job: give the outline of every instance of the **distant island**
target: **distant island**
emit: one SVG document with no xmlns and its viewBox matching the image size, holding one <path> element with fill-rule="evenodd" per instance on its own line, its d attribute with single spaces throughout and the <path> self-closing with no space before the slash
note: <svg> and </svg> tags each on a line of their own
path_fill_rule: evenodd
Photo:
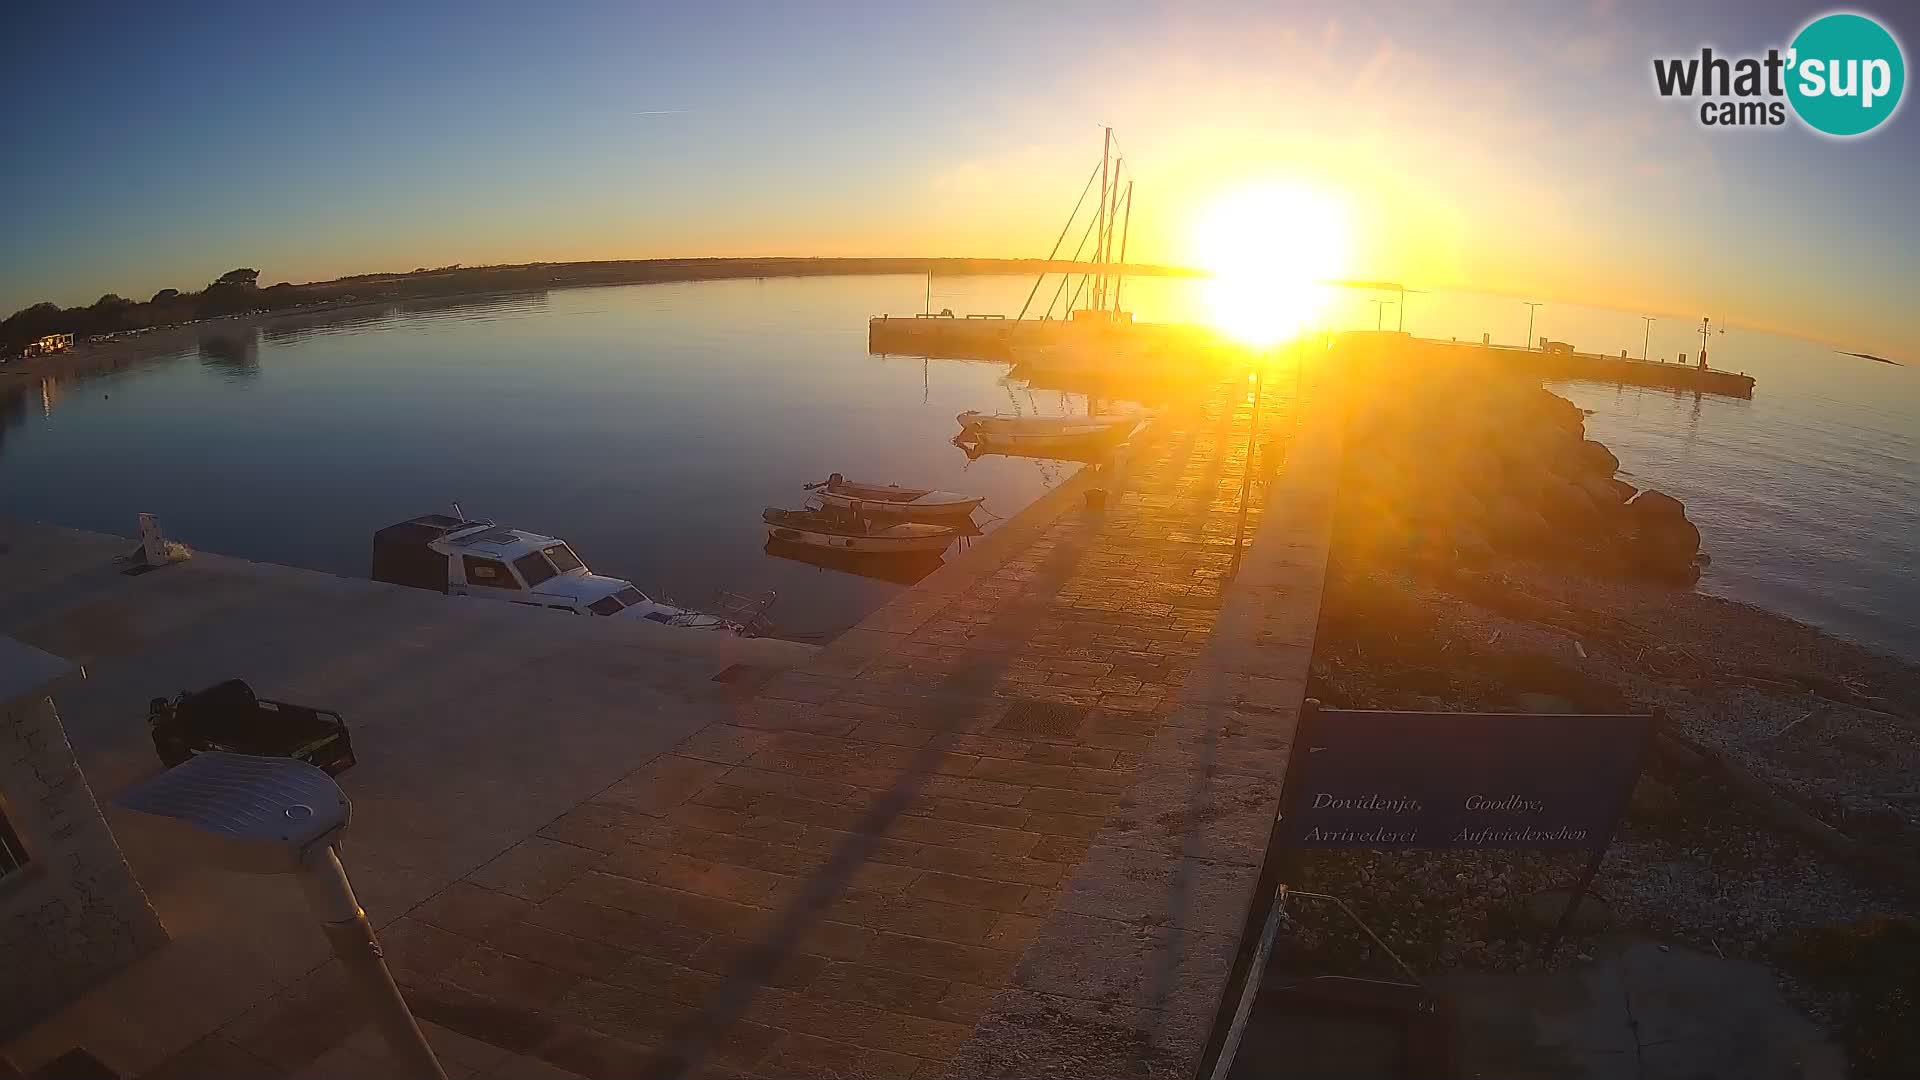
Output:
<svg viewBox="0 0 1920 1080">
<path fill-rule="evenodd" d="M 246 313 L 280 311 L 317 305 L 585 286 L 767 277 L 906 274 L 948 276 L 1085 272 L 1090 264 L 1034 259 L 942 258 L 687 258 L 420 268 L 407 273 L 373 273 L 303 284 L 284 282 L 260 288 L 258 270 L 248 267 L 233 269 L 198 292 L 164 288 L 143 302 L 108 293 L 89 305 L 64 308 L 51 302 L 36 303 L 0 321 L 0 357 L 17 355 L 48 336 L 73 335 L 74 342 Z M 1131 276 L 1202 276 L 1200 271 L 1152 265 L 1127 265 L 1112 268 Z"/>
<path fill-rule="evenodd" d="M 1870 353 L 1836 349 L 1835 351 L 1847 355 L 1894 366 L 1905 366 L 1898 361 Z"/>
</svg>

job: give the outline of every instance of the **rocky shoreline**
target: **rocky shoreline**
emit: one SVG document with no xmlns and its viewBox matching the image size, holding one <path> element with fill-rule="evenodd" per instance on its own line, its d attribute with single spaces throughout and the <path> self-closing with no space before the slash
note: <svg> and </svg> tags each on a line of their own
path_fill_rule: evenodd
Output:
<svg viewBox="0 0 1920 1080">
<path fill-rule="evenodd" d="M 1618 930 L 1686 942 L 1712 954 L 1772 963 L 1803 1007 L 1843 1033 L 1859 1076 L 1920 1050 L 1912 1035 L 1920 976 L 1887 975 L 1903 1008 L 1884 1015 L 1864 997 L 1875 976 L 1830 979 L 1833 943 L 1913 969 L 1920 951 L 1911 941 L 1920 869 L 1920 666 L 1866 650 L 1788 618 L 1686 588 L 1700 575 L 1699 534 L 1676 501 L 1617 482 L 1613 454 L 1584 436 L 1579 409 L 1537 386 L 1468 364 L 1374 374 L 1375 391 L 1354 406 L 1346 475 L 1308 694 L 1334 707 L 1453 711 L 1659 711 L 1665 731 L 1594 887 L 1601 898 L 1551 965 L 1579 964 L 1586 935 Z M 1304 886 L 1345 897 L 1394 950 L 1420 972 L 1541 970 L 1538 945 L 1585 861 L 1583 854 L 1314 852 Z M 1391 975 L 1359 931 L 1318 919 L 1295 961 L 1348 974 Z"/>
<path fill-rule="evenodd" d="M 1655 490 L 1642 491 L 1616 476 L 1620 462 L 1605 445 L 1586 437 L 1584 412 L 1492 354 L 1474 350 L 1420 351 L 1420 363 L 1373 369 L 1373 385 L 1391 388 L 1365 394 L 1354 401 L 1348 429 L 1342 521 L 1350 540 L 1431 563 L 1485 566 L 1510 557 L 1540 558 L 1606 575 L 1631 575 L 1677 584 L 1693 584 L 1707 560 L 1700 552 L 1701 535 L 1677 499 Z"/>
</svg>

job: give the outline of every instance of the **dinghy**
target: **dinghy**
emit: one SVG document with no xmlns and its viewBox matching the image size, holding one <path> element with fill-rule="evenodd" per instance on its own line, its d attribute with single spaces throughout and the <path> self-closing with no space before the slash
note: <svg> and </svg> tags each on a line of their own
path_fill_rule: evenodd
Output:
<svg viewBox="0 0 1920 1080">
<path fill-rule="evenodd" d="M 1137 418 L 1130 417 L 1123 423 L 1111 424 L 1089 423 L 1086 418 L 1079 418 L 1079 422 L 1035 429 L 986 431 L 975 428 L 965 429 L 951 441 L 968 453 L 970 460 L 986 454 L 1059 460 L 1100 461 L 1110 454 L 1113 448 L 1130 437 L 1137 428 Z"/>
<path fill-rule="evenodd" d="M 1142 418 L 1136 413 L 1105 414 L 1079 417 L 1073 416 L 1054 417 L 991 415 L 968 410 L 955 417 L 964 432 L 982 435 L 1038 437 L 1044 435 L 1080 436 L 1091 432 L 1118 428 L 1129 432 Z"/>
<path fill-rule="evenodd" d="M 937 490 L 903 488 L 896 485 L 880 485 L 847 480 L 837 472 L 821 483 L 806 485 L 807 490 L 815 491 L 829 509 L 850 510 L 854 503 L 862 503 L 868 513 L 913 521 L 930 521 L 936 523 L 952 519 L 968 517 L 984 498 Z"/>
<path fill-rule="evenodd" d="M 956 530 L 948 526 L 910 522 L 892 522 L 872 519 L 856 506 L 846 511 L 827 509 L 790 510 L 768 507 L 763 512 L 763 521 L 767 524 L 770 538 L 832 550 L 874 554 L 943 552 L 956 538 Z"/>
</svg>

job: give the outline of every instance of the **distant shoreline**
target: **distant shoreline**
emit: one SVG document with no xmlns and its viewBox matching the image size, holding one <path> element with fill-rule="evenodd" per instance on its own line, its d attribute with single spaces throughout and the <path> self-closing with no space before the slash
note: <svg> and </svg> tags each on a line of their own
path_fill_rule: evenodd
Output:
<svg viewBox="0 0 1920 1080">
<path fill-rule="evenodd" d="M 1033 259 L 918 258 L 795 258 L 660 259 L 457 268 L 388 275 L 364 275 L 294 286 L 317 299 L 297 307 L 227 316 L 134 332 L 108 340 L 88 340 L 64 352 L 0 363 L 0 392 L 42 376 L 71 376 L 110 370 L 197 347 L 209 335 L 318 317 L 329 322 L 354 314 L 423 303 L 536 293 L 558 289 L 774 277 L 874 276 L 929 273 L 950 277 L 1082 272 L 1092 269 L 1091 264 Z M 1130 276 L 1186 277 L 1202 275 L 1197 270 L 1149 265 L 1129 265 L 1115 268 Z"/>
<path fill-rule="evenodd" d="M 395 306 L 396 300 L 338 301 L 281 311 L 218 318 L 146 331 L 110 340 L 84 342 L 64 352 L 11 361 L 0 366 L 0 392 L 24 384 L 29 380 L 47 376 L 67 377 L 113 370 L 162 356 L 197 348 L 203 338 L 236 329 L 253 328 L 277 322 L 325 316 L 325 322 L 364 309 L 370 311 Z"/>
</svg>

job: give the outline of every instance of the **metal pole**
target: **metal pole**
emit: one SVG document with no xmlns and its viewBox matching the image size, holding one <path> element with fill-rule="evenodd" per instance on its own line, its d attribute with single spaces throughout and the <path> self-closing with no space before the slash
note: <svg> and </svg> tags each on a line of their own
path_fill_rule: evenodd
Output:
<svg viewBox="0 0 1920 1080">
<path fill-rule="evenodd" d="M 1643 335 L 1643 346 L 1642 361 L 1645 362 L 1648 358 L 1648 347 L 1650 340 L 1650 327 L 1652 322 L 1656 320 L 1652 317 L 1641 316 L 1645 325 L 1645 331 Z"/>
<path fill-rule="evenodd" d="M 1243 466 L 1243 477 L 1234 553 L 1228 577 L 1232 579 L 1236 574 L 1241 561 L 1248 511 L 1252 473 L 1263 386 L 1264 362 L 1255 370 L 1255 385 L 1254 398 Z"/>
<path fill-rule="evenodd" d="M 310 906 L 321 917 L 325 934 L 352 981 L 357 981 L 368 995 L 374 1021 L 404 1075 L 423 1080 L 446 1080 L 446 1076 L 388 970 L 371 926 L 351 889 L 350 882 L 333 846 L 326 846 L 309 856 L 299 876 Z"/>
<path fill-rule="evenodd" d="M 1112 230 L 1118 222 L 1121 190 L 1120 178 L 1125 166 L 1125 159 L 1123 155 L 1115 160 L 1108 219 L 1106 229 L 1105 264 L 1108 268 L 1113 266 Z M 1117 291 L 1117 275 L 1108 275 L 1116 278 L 1113 291 Z M 1106 310 L 1107 297 L 1103 296 L 1103 310 Z"/>
<path fill-rule="evenodd" d="M 1399 292 L 1399 296 L 1397 312 L 1398 318 L 1397 332 L 1404 332 L 1405 289 L 1403 285 Z"/>
<path fill-rule="evenodd" d="M 1541 951 L 1540 959 L 1543 963 L 1548 961 L 1570 927 L 1580 902 L 1590 887 L 1600 867 L 1606 851 L 1604 847 L 1594 853 L 1572 895 L 1561 917 Z"/>
<path fill-rule="evenodd" d="M 1122 241 L 1120 253 L 1120 269 L 1116 276 L 1114 288 L 1113 309 L 1117 315 L 1121 309 L 1121 291 L 1124 281 L 1124 270 L 1126 263 L 1127 240 L 1130 229 L 1131 196 L 1133 189 L 1133 181 L 1129 180 L 1127 184 L 1125 203 L 1125 214 L 1122 227 Z"/>
<path fill-rule="evenodd" d="M 930 307 L 931 285 L 932 273 L 930 265 L 926 277 L 926 300 L 923 306 L 923 314 L 930 314 Z"/>
<path fill-rule="evenodd" d="M 1543 306 L 1543 302 L 1524 302 L 1529 308 L 1529 325 L 1525 345 L 1527 351 L 1534 351 L 1534 317 L 1538 306 Z"/>
<path fill-rule="evenodd" d="M 1098 209 L 1099 221 L 1094 259 L 1098 272 L 1091 299 L 1094 307 L 1103 307 L 1105 290 L 1104 253 L 1109 182 L 1108 178 L 1111 143 L 1111 127 L 1105 127 L 1104 131 L 1103 152 L 1101 170 L 1101 195 Z"/>
</svg>

